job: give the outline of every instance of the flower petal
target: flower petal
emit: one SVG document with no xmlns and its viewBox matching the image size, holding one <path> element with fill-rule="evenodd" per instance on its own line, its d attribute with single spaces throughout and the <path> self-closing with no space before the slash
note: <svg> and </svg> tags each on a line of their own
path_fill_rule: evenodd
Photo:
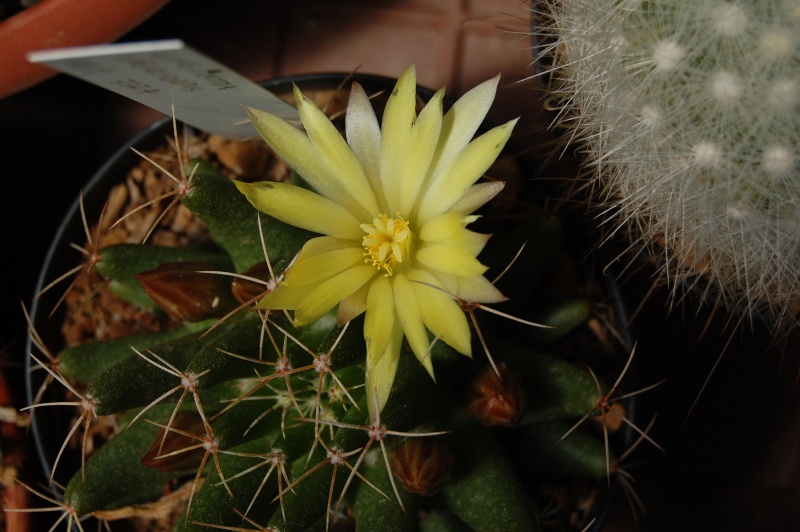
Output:
<svg viewBox="0 0 800 532">
<path fill-rule="evenodd" d="M 377 270 L 368 264 L 347 269 L 325 281 L 321 283 L 297 305 L 295 312 L 295 321 L 298 326 L 313 322 L 329 311 L 343 299 L 352 294 L 377 275 Z M 299 289 L 303 289 L 302 285 Z"/>
<path fill-rule="evenodd" d="M 336 179 L 331 176 L 331 171 L 317 151 L 313 143 L 307 134 L 288 122 L 267 112 L 252 108 L 246 107 L 251 122 L 257 131 L 272 149 L 291 167 L 297 171 L 310 186 L 324 196 L 338 204 L 347 206 L 356 204 L 353 199 Z"/>
<path fill-rule="evenodd" d="M 424 325 L 437 337 L 461 353 L 471 357 L 471 332 L 466 318 L 458 303 L 440 289 L 435 288 L 440 286 L 434 276 L 427 272 L 418 269 L 409 274 L 409 279 L 415 282 L 410 283 L 416 293 L 419 308 Z"/>
<path fill-rule="evenodd" d="M 435 177 L 426 191 L 419 208 L 418 219 L 419 223 L 423 223 L 427 220 L 450 209 L 484 173 L 490 167 L 502 150 L 510 136 L 514 126 L 518 119 L 514 119 L 501 126 L 497 126 L 469 143 L 453 161 L 448 167 L 444 167 L 439 175 Z"/>
<path fill-rule="evenodd" d="M 462 197 L 451 207 L 451 211 L 457 212 L 469 215 L 490 201 L 502 191 L 505 186 L 505 182 L 501 181 L 489 181 L 476 184 L 470 187 Z"/>
<path fill-rule="evenodd" d="M 360 222 L 347 210 L 333 201 L 312 191 L 286 183 L 267 181 L 255 183 L 247 183 L 234 180 L 234 183 L 255 208 L 288 224 L 315 232 L 343 239 L 360 240 L 364 234 L 359 226 Z"/>
<path fill-rule="evenodd" d="M 458 240 L 459 243 L 466 252 L 471 255 L 477 257 L 483 249 L 491 236 L 490 234 L 484 234 L 475 232 L 465 228 Z"/>
<path fill-rule="evenodd" d="M 470 141 L 482 123 L 494 99 L 500 76 L 498 75 L 486 81 L 473 88 L 459 98 L 453 105 L 444 117 L 439 141 L 429 174 L 429 178 L 435 179 L 442 170 L 450 165 L 452 161 Z"/>
<path fill-rule="evenodd" d="M 364 262 L 363 248 L 351 246 L 344 249 L 334 250 L 319 254 L 303 259 L 299 258 L 286 273 L 285 280 L 289 286 L 298 287 L 311 283 L 320 283 L 347 269 Z"/>
<path fill-rule="evenodd" d="M 345 127 L 347 142 L 358 160 L 371 187 L 376 196 L 379 206 L 380 212 L 388 212 L 382 190 L 380 179 L 381 131 L 375 112 L 367 94 L 359 83 L 354 82 L 351 89 L 346 112 Z"/>
<path fill-rule="evenodd" d="M 445 93 L 444 89 L 437 91 L 420 113 L 412 129 L 408 149 L 408 154 L 405 158 L 400 177 L 400 201 L 399 210 L 408 216 L 416 205 L 420 191 L 426 178 L 437 145 L 442 123 L 442 101 Z"/>
<path fill-rule="evenodd" d="M 383 116 L 381 132 L 381 183 L 388 206 L 389 211 L 392 215 L 400 209 L 399 198 L 401 171 L 409 154 L 408 150 L 412 128 L 416 118 L 416 86 L 415 67 L 413 63 L 399 78 L 386 104 Z"/>
<path fill-rule="evenodd" d="M 458 242 L 448 241 L 422 246 L 416 253 L 416 259 L 425 266 L 434 270 L 451 275 L 464 276 L 482 275 L 488 268 L 479 262 L 470 251 Z"/>
<path fill-rule="evenodd" d="M 403 331 L 399 324 L 395 323 L 392 329 L 388 334 L 389 341 L 385 351 L 371 355 L 368 347 L 367 358 L 367 369 L 365 377 L 365 381 L 369 415 L 371 422 L 379 420 L 379 414 L 386 404 L 390 394 L 397 370 L 403 335 Z"/>
<path fill-rule="evenodd" d="M 463 237 L 465 232 L 465 226 L 475 221 L 478 217 L 476 216 L 465 216 L 456 212 L 447 212 L 429 221 L 419 229 L 419 239 L 426 242 L 434 242 L 457 239 Z"/>
<path fill-rule="evenodd" d="M 434 378 L 432 362 L 429 351 L 430 345 L 430 340 L 422 319 L 415 289 L 403 273 L 399 273 L 394 276 L 392 285 L 395 302 L 395 306 L 399 320 L 406 338 L 412 350 L 419 361 L 428 372 L 432 378 Z"/>
<path fill-rule="evenodd" d="M 367 366 L 374 365 L 385 352 L 390 343 L 392 329 L 395 325 L 396 315 L 392 288 L 390 280 L 382 275 L 377 277 L 371 284 L 367 298 L 367 309 L 364 326 L 364 334 L 368 353 Z"/>
<path fill-rule="evenodd" d="M 341 239 L 329 236 L 321 236 L 310 239 L 306 242 L 294 262 L 307 259 L 307 258 L 332 251 L 353 247 L 355 242 L 351 239 Z M 360 239 L 357 241 L 360 243 Z"/>
<path fill-rule="evenodd" d="M 469 276 L 453 276 L 434 271 L 429 272 L 436 278 L 447 293 L 464 301 L 472 303 L 497 303 L 505 301 L 508 299 L 487 279 L 483 275 Z"/>
<path fill-rule="evenodd" d="M 378 206 L 372 189 L 357 158 L 339 131 L 325 114 L 321 111 L 295 86 L 294 90 L 298 111 L 304 126 L 316 150 L 330 171 L 331 178 L 336 180 L 338 186 L 348 194 L 361 208 L 362 212 L 358 212 L 351 202 L 344 205 L 360 219 L 368 219 L 378 211 Z"/>
<path fill-rule="evenodd" d="M 340 326 L 356 317 L 367 310 L 367 296 L 372 283 L 367 283 L 360 289 L 341 301 L 338 308 L 337 320 Z"/>
<path fill-rule="evenodd" d="M 268 309 L 295 310 L 302 300 L 315 290 L 316 286 L 311 284 L 298 288 L 291 287 L 290 285 L 281 282 L 276 288 L 263 296 L 256 304 L 256 308 L 261 309 Z"/>
</svg>

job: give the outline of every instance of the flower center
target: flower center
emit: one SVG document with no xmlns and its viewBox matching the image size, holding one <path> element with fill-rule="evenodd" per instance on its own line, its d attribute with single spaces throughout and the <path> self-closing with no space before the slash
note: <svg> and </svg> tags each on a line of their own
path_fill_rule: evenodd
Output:
<svg viewBox="0 0 800 532">
<path fill-rule="evenodd" d="M 371 262 L 373 266 L 384 270 L 387 277 L 392 275 L 397 264 L 409 258 L 411 249 L 412 235 L 407 222 L 401 218 L 398 213 L 397 218 L 390 218 L 384 213 L 373 219 L 373 224 L 361 224 L 361 228 L 367 233 L 362 240 L 362 244 L 365 250 L 365 262 Z"/>
</svg>

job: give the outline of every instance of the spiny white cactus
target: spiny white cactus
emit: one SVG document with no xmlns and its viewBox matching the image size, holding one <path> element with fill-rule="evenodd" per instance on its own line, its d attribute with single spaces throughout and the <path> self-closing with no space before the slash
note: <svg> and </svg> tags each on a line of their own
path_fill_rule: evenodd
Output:
<svg viewBox="0 0 800 532">
<path fill-rule="evenodd" d="M 567 136 L 572 143 L 581 142 L 592 183 L 601 190 L 608 224 L 615 229 L 633 229 L 635 249 L 647 249 L 663 268 L 675 294 L 698 281 L 730 308 L 748 316 L 767 316 L 776 327 L 795 324 L 800 310 L 800 28 L 800 0 L 546 0 L 535 2 L 537 57 L 545 66 L 549 90 L 562 107 L 557 122 L 568 127 Z"/>
</svg>

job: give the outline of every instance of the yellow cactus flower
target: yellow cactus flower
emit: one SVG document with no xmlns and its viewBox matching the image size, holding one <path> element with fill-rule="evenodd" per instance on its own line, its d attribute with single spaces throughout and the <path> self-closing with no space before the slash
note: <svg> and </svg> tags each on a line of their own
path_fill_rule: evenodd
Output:
<svg viewBox="0 0 800 532">
<path fill-rule="evenodd" d="M 504 188 L 501 182 L 479 180 L 501 152 L 517 120 L 513 120 L 472 139 L 494 100 L 499 75 L 471 89 L 443 115 L 444 89 L 438 91 L 417 116 L 415 66 L 411 65 L 399 78 L 379 123 L 365 90 L 354 82 L 346 111 L 345 139 L 328 118 L 295 87 L 297 105 L 305 132 L 275 116 L 252 108 L 247 109 L 252 123 L 267 143 L 317 191 L 279 182 L 235 183 L 257 209 L 289 224 L 324 235 L 308 240 L 286 272 L 281 284 L 258 301 L 258 308 L 293 310 L 296 325 L 310 324 L 338 305 L 338 322 L 344 323 L 365 312 L 364 334 L 367 348 L 366 382 L 371 418 L 375 418 L 386 402 L 395 376 L 403 338 L 432 377 L 433 371 L 428 349 L 434 336 L 464 355 L 471 356 L 470 326 L 456 298 L 469 302 L 496 303 L 506 299 L 483 275 L 487 268 L 476 259 L 489 237 L 465 228 L 478 217 L 472 214 Z"/>
</svg>

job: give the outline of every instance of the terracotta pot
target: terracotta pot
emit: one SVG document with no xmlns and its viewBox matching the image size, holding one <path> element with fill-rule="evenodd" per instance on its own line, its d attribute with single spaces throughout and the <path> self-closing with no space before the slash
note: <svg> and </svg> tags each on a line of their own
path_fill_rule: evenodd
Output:
<svg viewBox="0 0 800 532">
<path fill-rule="evenodd" d="M 26 58 L 26 52 L 56 48 L 99 44 L 112 42 L 137 26 L 167 4 L 170 0 L 142 0 L 130 1 L 108 0 L 44 0 L 16 14 L 0 23 L 0 99 L 30 87 L 56 74 L 51 68 L 29 62 Z"/>
</svg>

